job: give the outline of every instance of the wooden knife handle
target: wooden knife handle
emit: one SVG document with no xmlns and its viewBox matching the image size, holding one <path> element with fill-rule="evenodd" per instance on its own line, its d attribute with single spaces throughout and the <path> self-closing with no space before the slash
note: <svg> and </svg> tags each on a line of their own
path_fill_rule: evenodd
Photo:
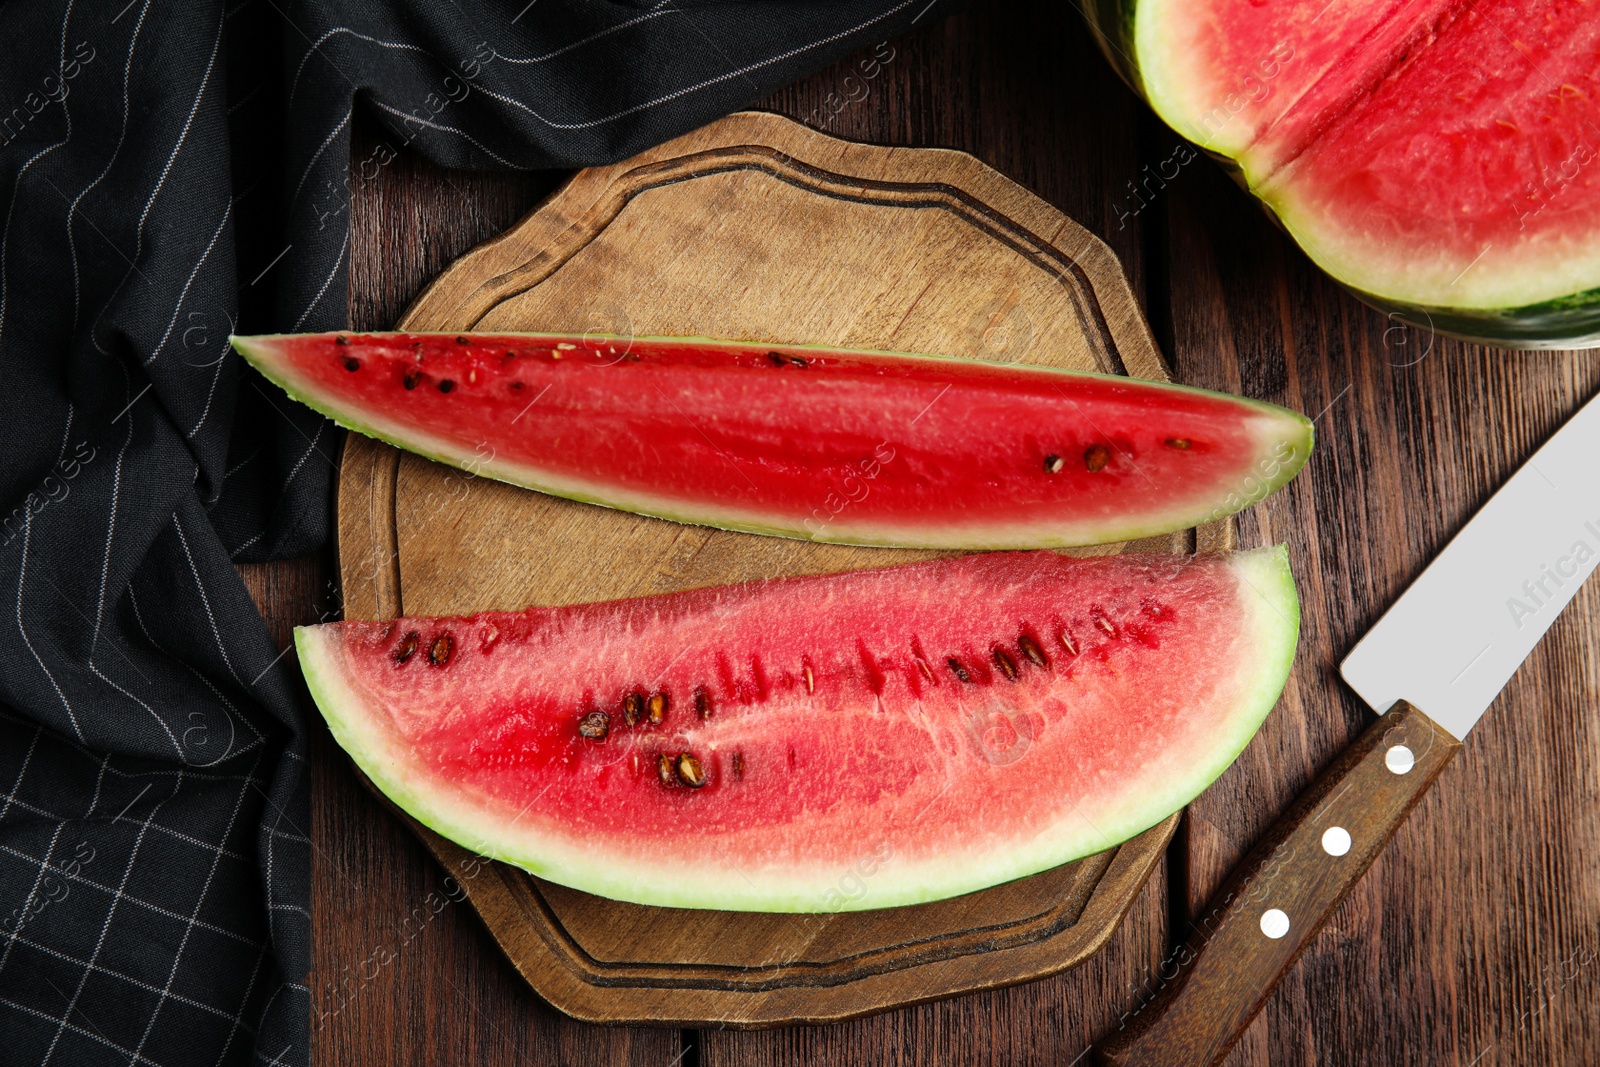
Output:
<svg viewBox="0 0 1600 1067">
<path fill-rule="evenodd" d="M 1399 827 L 1408 812 L 1459 749 L 1460 742 L 1411 705 L 1401 702 L 1364 732 L 1281 817 L 1194 924 L 1190 939 L 1161 966 L 1155 998 L 1122 1018 L 1124 1027 L 1106 1038 L 1096 1051 L 1101 1067 L 1209 1067 L 1219 1062 L 1239 1039 L 1281 979 Z"/>
</svg>

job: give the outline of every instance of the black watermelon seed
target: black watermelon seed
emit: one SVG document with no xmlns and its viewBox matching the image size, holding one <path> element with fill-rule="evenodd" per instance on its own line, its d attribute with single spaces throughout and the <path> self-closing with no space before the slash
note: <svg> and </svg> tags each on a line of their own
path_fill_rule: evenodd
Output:
<svg viewBox="0 0 1600 1067">
<path fill-rule="evenodd" d="M 644 712 L 644 698 L 642 693 L 634 692 L 626 695 L 623 701 L 624 718 L 627 724 L 631 726 L 638 723 Z"/>
<path fill-rule="evenodd" d="M 455 386 L 455 381 L 448 379 L 443 379 L 438 384 L 438 388 L 441 393 L 448 393 L 452 391 Z"/>
<path fill-rule="evenodd" d="M 463 335 L 456 338 L 457 343 L 463 345 L 470 345 L 470 339 Z"/>
<path fill-rule="evenodd" d="M 335 344 L 340 345 L 347 345 L 350 343 L 348 337 L 342 335 L 335 337 Z"/>
<path fill-rule="evenodd" d="M 968 683 L 972 681 L 971 675 L 957 657 L 951 657 L 947 659 L 947 664 L 951 670 L 960 681 Z"/>
<path fill-rule="evenodd" d="M 1046 472 L 1053 474 L 1058 473 L 1064 468 L 1064 460 L 1058 455 L 1053 454 L 1045 456 L 1043 465 Z"/>
<path fill-rule="evenodd" d="M 1020 649 L 1027 658 L 1037 666 L 1042 667 L 1048 667 L 1048 659 L 1040 645 L 1031 637 L 1025 634 L 1019 637 L 1018 644 Z"/>
<path fill-rule="evenodd" d="M 1005 650 L 997 647 L 993 652 L 993 659 L 996 665 L 1008 680 L 1015 680 L 1018 675 L 1016 663 Z"/>
<path fill-rule="evenodd" d="M 697 789 L 705 785 L 706 779 L 701 762 L 691 753 L 686 752 L 679 755 L 676 767 L 679 776 L 685 785 Z"/>
<path fill-rule="evenodd" d="M 586 738 L 594 740 L 604 740 L 609 733 L 610 717 L 604 711 L 594 710 L 583 716 L 579 723 L 578 728 L 580 735 Z"/>
<path fill-rule="evenodd" d="M 808 362 L 805 358 L 797 356 L 790 356 L 789 359 L 790 364 L 799 368 L 805 368 L 809 366 Z"/>
<path fill-rule="evenodd" d="M 403 385 L 406 390 L 414 390 L 420 381 L 421 375 L 419 371 L 407 371 L 403 377 Z"/>
<path fill-rule="evenodd" d="M 1104 445 L 1096 444 L 1085 450 L 1084 457 L 1085 467 L 1091 473 L 1100 471 L 1105 468 L 1110 458 L 1110 451 Z"/>
<path fill-rule="evenodd" d="M 447 664 L 453 651 L 454 642 L 452 637 L 447 633 L 439 636 L 430 647 L 429 654 L 429 660 L 436 666 L 443 666 Z"/>
<path fill-rule="evenodd" d="M 392 654 L 397 665 L 402 665 L 408 661 L 417 649 L 419 640 L 419 633 L 412 631 L 404 635 L 400 643 Z"/>
<path fill-rule="evenodd" d="M 349 372 L 354 372 L 360 369 L 361 363 L 356 357 L 345 357 L 343 361 L 344 368 Z"/>
<path fill-rule="evenodd" d="M 773 351 L 768 351 L 767 356 L 774 366 L 783 367 L 787 362 L 786 358 L 780 353 Z"/>
<path fill-rule="evenodd" d="M 712 705 L 710 695 L 706 688 L 702 686 L 695 689 L 694 694 L 695 706 L 700 719 L 708 719 L 712 713 Z"/>
<path fill-rule="evenodd" d="M 524 387 L 524 383 L 520 381 L 514 381 L 510 383 L 510 389 L 513 391 L 521 391 Z"/>
</svg>

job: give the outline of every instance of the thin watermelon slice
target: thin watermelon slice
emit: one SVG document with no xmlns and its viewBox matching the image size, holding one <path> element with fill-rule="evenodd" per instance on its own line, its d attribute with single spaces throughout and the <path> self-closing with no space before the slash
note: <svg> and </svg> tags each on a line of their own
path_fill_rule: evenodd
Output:
<svg viewBox="0 0 1600 1067">
<path fill-rule="evenodd" d="M 1221 556 L 1115 556 L 1081 560 L 1046 552 L 983 554 L 845 574 L 780 580 L 590 605 L 446 618 L 334 623 L 296 629 L 296 645 L 309 688 L 338 741 L 372 782 L 406 812 L 448 838 L 562 884 L 617 899 L 675 907 L 808 912 L 866 909 L 944 898 L 1019 878 L 1116 845 L 1178 810 L 1230 765 L 1278 699 L 1293 658 L 1300 612 L 1283 548 Z"/>
<path fill-rule="evenodd" d="M 690 523 L 831 542 L 942 548 L 1030 548 L 1115 542 L 1186 528 L 1248 506 L 1286 482 L 1304 464 L 1312 444 L 1311 424 L 1298 414 L 1263 403 L 1165 384 L 955 359 L 691 340 L 582 338 L 541 335 L 328 334 L 234 338 L 237 350 L 293 396 L 353 429 L 469 471 L 565 497 Z"/>
<path fill-rule="evenodd" d="M 1090 12 L 1108 55 L 1174 130 L 1235 163 L 1242 178 L 1320 266 L 1369 302 L 1428 327 L 1495 344 L 1537 347 L 1600 343 L 1600 17 L 1580 0 L 1103 0 Z M 1145 192 L 1159 195 L 1160 177 Z"/>
</svg>

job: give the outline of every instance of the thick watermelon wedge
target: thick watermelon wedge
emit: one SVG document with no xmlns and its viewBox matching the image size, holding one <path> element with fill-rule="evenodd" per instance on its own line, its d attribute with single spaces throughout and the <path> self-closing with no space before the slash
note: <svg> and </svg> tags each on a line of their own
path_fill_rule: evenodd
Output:
<svg viewBox="0 0 1600 1067">
<path fill-rule="evenodd" d="M 1250 505 L 1286 482 L 1304 464 L 1312 444 L 1311 425 L 1301 416 L 1271 405 L 1166 384 L 955 359 L 691 340 L 578 338 L 541 335 L 330 334 L 234 338 L 237 350 L 292 395 L 353 429 L 473 472 L 569 498 L 686 522 L 829 542 L 945 548 L 1051 547 L 1113 542 L 1186 528 Z"/>
<path fill-rule="evenodd" d="M 598 604 L 450 618 L 335 623 L 296 629 L 301 669 L 335 737 L 375 785 L 403 809 L 446 837 L 565 885 L 619 899 L 679 907 L 807 912 L 875 908 L 949 897 L 1031 874 L 1120 843 L 1184 806 L 1234 760 L 1279 697 L 1293 658 L 1300 613 L 1285 551 L 1281 547 L 1221 557 L 1116 556 L 1081 560 L 1046 552 L 977 555 L 839 575 L 790 579 Z"/>
<path fill-rule="evenodd" d="M 1174 130 L 1235 163 L 1244 183 L 1271 209 L 1314 261 L 1367 301 L 1426 327 L 1498 345 L 1539 347 L 1600 344 L 1600 22 L 1591 3 L 1569 0 L 1102 0 L 1088 12 L 1109 57 Z M 1182 161 L 1169 161 L 1162 176 L 1146 175 L 1145 192 L 1154 196 Z"/>
</svg>

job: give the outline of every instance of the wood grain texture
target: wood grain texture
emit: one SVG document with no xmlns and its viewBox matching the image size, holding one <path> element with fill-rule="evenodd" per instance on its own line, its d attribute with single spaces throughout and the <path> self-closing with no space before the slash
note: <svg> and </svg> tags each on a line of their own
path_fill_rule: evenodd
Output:
<svg viewBox="0 0 1600 1067">
<path fill-rule="evenodd" d="M 1083 966 L 1048 979 L 835 1025 L 752 1032 L 617 1031 L 569 1021 L 534 999 L 475 917 L 451 905 L 361 989 L 358 1005 L 313 1026 L 318 1065 L 481 1064 L 1069 1064 L 1138 1004 L 1155 981 L 1163 955 L 1259 834 L 1364 727 L 1369 714 L 1336 677 L 1335 663 L 1495 486 L 1600 384 L 1596 354 L 1516 355 L 1426 338 L 1362 306 L 1322 277 L 1231 182 L 1202 157 L 1137 199 L 1128 185 L 1170 157 L 1176 142 L 1108 72 L 1068 4 L 994 2 L 896 41 L 873 79 L 870 49 L 761 103 L 847 138 L 968 150 L 1087 226 L 1118 253 L 1180 380 L 1281 402 L 1318 417 L 1319 447 L 1297 481 L 1242 517 L 1243 543 L 1289 540 L 1304 606 L 1300 660 L 1283 703 L 1239 762 L 1189 810 L 1174 842 L 1168 880 L 1150 882 L 1107 947 Z M 1295 966 L 1229 1060 L 1230 1067 L 1364 1063 L 1490 1065 L 1600 1063 L 1600 732 L 1592 723 L 1600 698 L 1600 588 L 1582 591 L 1389 846 Z M 452 259 L 511 224 L 557 180 L 441 171 L 403 154 L 370 182 L 353 182 L 351 325 L 383 327 Z M 314 981 L 322 1005 L 345 967 L 357 967 L 437 885 L 436 864 L 355 785 L 341 757 L 315 766 Z M 325 611 L 317 560 L 243 568 L 276 631 Z M 380 842 L 353 835 L 352 828 L 386 821 L 395 830 Z M 365 126 L 352 159 L 364 160 L 381 138 Z"/>
<path fill-rule="evenodd" d="M 779 115 L 751 112 L 729 117 L 616 165 L 582 171 L 517 226 L 452 264 L 406 309 L 398 328 L 435 331 L 591 330 L 624 336 L 673 334 L 920 351 L 1164 379 L 1165 369 L 1114 256 L 1077 224 L 970 156 L 945 150 L 890 149 L 828 138 Z M 412 823 L 433 853 L 452 871 L 512 962 L 542 996 L 571 1016 L 598 1021 L 745 1028 L 839 1019 L 1049 975 L 1079 964 L 1103 946 L 1161 858 L 1176 817 L 1114 850 L 991 890 L 908 908 L 799 917 L 651 908 L 595 897 L 490 863 Z M 758 579 L 838 571 L 952 554 L 828 545 L 682 525 L 567 501 L 477 479 L 362 438 L 346 443 L 339 492 L 340 568 L 346 618 L 380 618 L 589 602 Z M 1192 536 L 1179 533 L 1130 546 L 1141 551 L 1190 551 Z M 1205 537 L 1225 539 L 1226 521 Z"/>
<path fill-rule="evenodd" d="M 1187 941 L 1163 964 L 1156 994 L 1095 1050 L 1100 1067 L 1214 1067 L 1241 1037 L 1286 972 L 1318 934 L 1329 915 L 1360 879 L 1462 744 L 1418 709 L 1402 701 L 1376 721 L 1315 780 L 1255 845 L 1208 904 Z"/>
</svg>

